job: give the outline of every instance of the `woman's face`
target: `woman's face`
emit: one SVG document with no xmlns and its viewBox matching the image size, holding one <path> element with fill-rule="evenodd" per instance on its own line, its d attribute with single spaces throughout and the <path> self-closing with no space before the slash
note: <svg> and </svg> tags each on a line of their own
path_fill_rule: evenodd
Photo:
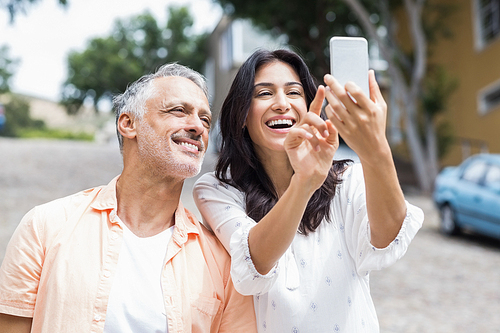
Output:
<svg viewBox="0 0 500 333">
<path fill-rule="evenodd" d="M 277 151 L 283 151 L 285 137 L 292 127 L 299 123 L 301 119 L 307 112 L 307 106 L 304 90 L 298 75 L 291 66 L 283 62 L 277 61 L 264 65 L 256 72 L 253 94 L 249 112 L 246 120 L 246 124 L 248 131 L 258 155 L 267 154 Z"/>
</svg>

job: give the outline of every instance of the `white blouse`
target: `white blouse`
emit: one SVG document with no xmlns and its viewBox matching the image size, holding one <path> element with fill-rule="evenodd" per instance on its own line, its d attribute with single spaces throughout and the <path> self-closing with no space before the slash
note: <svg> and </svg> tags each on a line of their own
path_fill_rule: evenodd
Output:
<svg viewBox="0 0 500 333">
<path fill-rule="evenodd" d="M 245 195 L 235 188 L 219 181 L 212 173 L 206 174 L 197 181 L 194 188 L 194 198 L 206 225 L 210 226 L 232 257 L 231 275 L 236 289 L 244 295 L 254 295 L 254 303 L 259 332 L 379 332 L 379 325 L 369 288 L 369 272 L 389 266 L 403 256 L 409 244 L 421 226 L 424 218 L 422 210 L 406 202 L 407 214 L 400 231 L 390 245 L 382 249 L 375 248 L 370 242 L 369 223 L 366 210 L 365 187 L 361 164 L 357 163 L 349 167 L 343 175 L 343 182 L 338 187 L 332 203 L 331 214 L 332 222 L 323 221 L 318 228 L 307 236 L 297 233 L 292 243 L 275 267 L 265 275 L 259 274 L 253 265 L 248 246 L 248 232 L 257 223 L 245 214 Z"/>
</svg>

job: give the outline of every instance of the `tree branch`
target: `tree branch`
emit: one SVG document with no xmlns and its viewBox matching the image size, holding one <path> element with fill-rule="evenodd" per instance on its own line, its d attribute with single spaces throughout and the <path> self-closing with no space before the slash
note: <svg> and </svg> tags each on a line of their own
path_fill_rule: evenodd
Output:
<svg viewBox="0 0 500 333">
<path fill-rule="evenodd" d="M 413 98 L 417 98 L 420 93 L 422 81 L 426 73 L 427 61 L 427 43 L 422 24 L 422 11 L 425 0 L 404 0 L 405 7 L 409 20 L 410 36 L 413 43 L 414 59 L 414 63 L 411 80 L 411 92 Z"/>
<path fill-rule="evenodd" d="M 403 96 L 407 96 L 408 88 L 402 72 L 395 60 L 392 54 L 396 53 L 395 47 L 391 47 L 388 43 L 377 34 L 377 27 L 369 20 L 369 14 L 359 0 L 342 0 L 357 16 L 361 25 L 370 38 L 374 39 L 378 44 L 384 58 L 389 64 L 389 69 L 390 75 L 398 86 L 400 87 Z"/>
</svg>

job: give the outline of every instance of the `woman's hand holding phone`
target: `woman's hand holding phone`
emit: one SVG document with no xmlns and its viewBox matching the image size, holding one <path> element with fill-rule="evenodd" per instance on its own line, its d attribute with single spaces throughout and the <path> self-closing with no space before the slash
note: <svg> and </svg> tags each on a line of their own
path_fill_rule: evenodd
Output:
<svg viewBox="0 0 500 333">
<path fill-rule="evenodd" d="M 390 153 L 390 148 L 385 134 L 386 126 L 387 106 L 375 78 L 373 70 L 369 70 L 369 86 L 371 98 L 368 98 L 358 86 L 352 82 L 348 82 L 344 88 L 333 76 L 327 74 L 324 79 L 327 85 L 326 96 L 329 104 L 325 110 L 327 115 L 349 147 L 355 151 L 362 162 L 372 164 L 377 163 L 378 159 L 384 154 Z"/>
</svg>

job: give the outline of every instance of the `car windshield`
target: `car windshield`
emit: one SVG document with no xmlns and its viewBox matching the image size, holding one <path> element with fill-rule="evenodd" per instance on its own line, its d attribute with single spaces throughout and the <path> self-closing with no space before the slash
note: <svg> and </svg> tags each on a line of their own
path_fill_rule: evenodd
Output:
<svg viewBox="0 0 500 333">
<path fill-rule="evenodd" d="M 484 181 L 486 186 L 498 189 L 500 189 L 500 166 L 496 165 L 491 165 L 488 170 L 486 174 L 485 179 Z"/>
<path fill-rule="evenodd" d="M 485 162 L 483 161 L 474 161 L 466 167 L 463 173 L 462 178 L 467 181 L 476 182 L 474 183 L 479 183 L 484 174 L 485 170 L 487 166 Z"/>
</svg>

